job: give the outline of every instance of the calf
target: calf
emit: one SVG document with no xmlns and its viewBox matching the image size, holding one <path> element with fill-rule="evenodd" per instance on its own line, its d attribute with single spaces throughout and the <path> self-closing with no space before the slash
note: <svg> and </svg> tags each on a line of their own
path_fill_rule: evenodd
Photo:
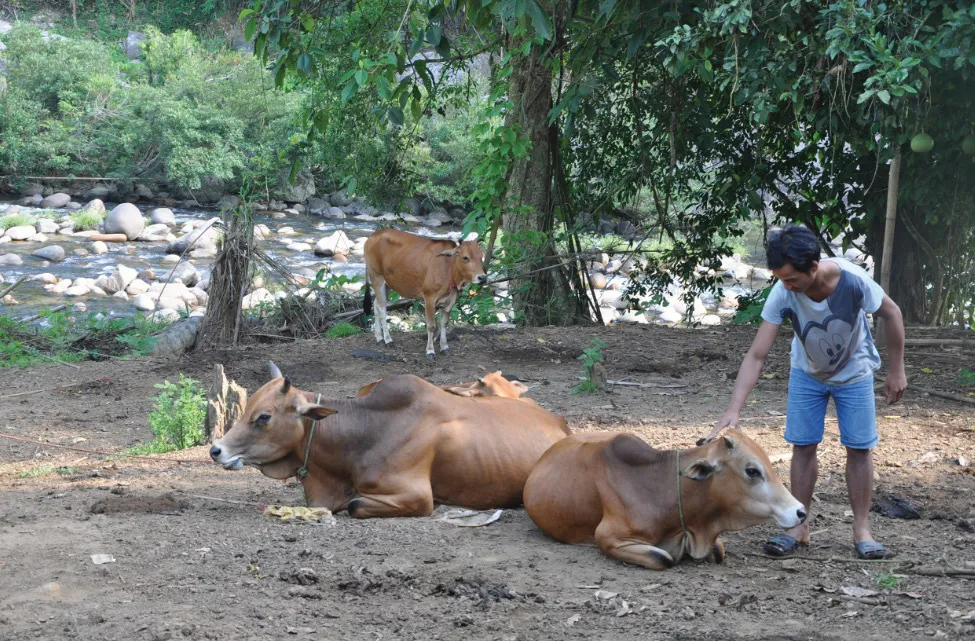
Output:
<svg viewBox="0 0 975 641">
<path fill-rule="evenodd" d="M 242 416 L 225 436 L 215 442 L 210 452 L 214 461 L 230 470 L 252 465 L 271 478 L 282 479 L 297 475 L 303 486 L 308 506 L 347 511 L 356 518 L 430 515 L 436 502 L 477 509 L 514 507 L 521 503 L 524 484 L 538 458 L 554 443 L 566 437 L 566 421 L 537 406 L 502 397 L 461 398 L 410 374 L 385 377 L 365 396 L 341 400 L 322 397 L 296 389 L 272 364 L 272 379 L 250 397 Z"/>
<path fill-rule="evenodd" d="M 444 390 L 459 396 L 470 397 L 496 396 L 521 400 L 534 404 L 533 399 L 521 396 L 528 390 L 527 386 L 519 381 L 511 381 L 503 377 L 501 371 L 497 371 L 488 374 L 472 382 L 461 384 L 439 386 Z M 363 387 L 358 391 L 357 396 L 361 397 L 369 394 L 382 379 L 381 378 Z"/>
<path fill-rule="evenodd" d="M 482 263 L 482 252 L 476 240 L 460 242 L 429 239 L 394 229 L 384 229 L 376 232 L 365 242 L 366 277 L 364 309 L 368 315 L 371 305 L 369 285 L 375 292 L 375 308 L 374 331 L 377 342 L 391 343 L 386 311 L 387 287 L 405 297 L 423 299 L 426 317 L 427 339 L 426 355 L 430 358 L 434 356 L 434 326 L 436 313 L 440 311 L 440 352 L 447 352 L 446 324 L 449 314 L 456 301 L 459 289 L 468 283 L 484 284 L 487 279 Z"/>
<path fill-rule="evenodd" d="M 719 535 L 724 532 L 741 530 L 771 518 L 782 528 L 792 528 L 805 521 L 806 509 L 779 481 L 765 452 L 747 436 L 736 431 L 706 445 L 682 451 L 657 451 L 632 434 L 604 432 L 571 435 L 552 446 L 539 460 L 525 485 L 524 502 L 526 511 L 539 528 L 560 542 L 575 544 L 594 544 L 612 558 L 656 570 L 668 569 L 685 556 L 722 562 L 725 550 Z"/>
</svg>

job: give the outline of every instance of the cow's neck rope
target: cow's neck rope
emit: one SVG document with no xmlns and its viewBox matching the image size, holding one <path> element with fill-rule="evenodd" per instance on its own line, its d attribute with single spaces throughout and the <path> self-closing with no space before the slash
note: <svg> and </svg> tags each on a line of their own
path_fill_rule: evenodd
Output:
<svg viewBox="0 0 975 641">
<path fill-rule="evenodd" d="M 297 473 L 298 479 L 303 479 L 307 477 L 308 473 L 308 462 L 313 439 L 315 432 L 317 421 L 313 420 L 312 423 L 305 453 L 303 465 L 298 469 Z M 320 404 L 321 398 L 321 394 L 318 394 L 316 404 Z"/>
<path fill-rule="evenodd" d="M 683 532 L 687 532 L 682 508 L 681 487 L 680 458 L 680 451 L 678 448 L 676 451 L 677 477 L 677 500 L 680 523 Z"/>
</svg>

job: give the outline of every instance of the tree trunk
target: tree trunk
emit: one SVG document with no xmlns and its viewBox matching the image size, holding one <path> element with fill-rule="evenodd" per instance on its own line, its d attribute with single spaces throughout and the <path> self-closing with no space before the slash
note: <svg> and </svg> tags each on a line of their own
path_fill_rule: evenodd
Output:
<svg viewBox="0 0 975 641">
<path fill-rule="evenodd" d="M 922 252 L 916 242 L 903 226 L 903 221 L 898 221 L 890 259 L 888 263 L 890 278 L 888 295 L 896 302 L 902 312 L 905 324 L 924 324 L 926 320 L 926 298 L 927 294 L 921 258 Z M 875 257 L 874 278 L 879 283 L 884 270 L 883 259 L 883 240 L 885 233 L 885 219 L 879 216 L 875 216 L 868 231 L 867 243 L 870 254 Z M 879 327 L 878 334 L 882 336 Z"/>
<path fill-rule="evenodd" d="M 230 429 L 243 413 L 247 402 L 247 391 L 233 380 L 226 377 L 223 366 L 217 363 L 214 367 L 214 378 L 208 391 L 207 417 L 205 423 L 205 431 L 207 442 L 211 443 L 220 438 Z"/>
<path fill-rule="evenodd" d="M 531 142 L 531 150 L 527 157 L 514 160 L 503 215 L 503 227 L 506 249 L 510 257 L 519 261 L 518 270 L 523 273 L 533 272 L 530 277 L 513 279 L 511 290 L 516 311 L 527 325 L 570 324 L 580 320 L 578 307 L 571 303 L 574 293 L 568 289 L 568 281 L 560 271 L 552 235 L 555 225 L 553 209 L 552 180 L 553 157 L 548 119 L 553 100 L 553 78 L 544 56 L 547 45 L 536 45 L 529 56 L 518 58 L 510 77 L 508 96 L 514 106 L 506 117 L 506 125 L 513 126 Z M 557 12 L 565 13 L 565 3 L 542 3 L 547 11 L 554 7 Z M 558 14 L 552 18 L 557 30 L 562 20 Z"/>
<path fill-rule="evenodd" d="M 897 208 L 899 177 L 902 157 L 899 151 L 890 163 L 888 185 L 884 237 L 881 262 L 880 281 L 881 286 L 886 293 L 890 294 L 890 281 L 892 256 L 897 218 Z M 883 319 L 878 319 L 876 345 L 881 348 L 885 347 L 886 341 Z"/>
</svg>

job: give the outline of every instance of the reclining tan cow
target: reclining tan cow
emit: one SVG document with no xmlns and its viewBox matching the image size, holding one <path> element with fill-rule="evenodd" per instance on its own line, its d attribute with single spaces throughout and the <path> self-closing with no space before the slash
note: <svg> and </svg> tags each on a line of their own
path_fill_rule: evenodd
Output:
<svg viewBox="0 0 975 641">
<path fill-rule="evenodd" d="M 470 397 L 482 397 L 495 396 L 522 400 L 529 403 L 535 404 L 535 400 L 521 396 L 528 391 L 528 387 L 522 382 L 509 380 L 502 376 L 502 371 L 495 371 L 468 383 L 439 386 L 444 390 L 459 396 Z M 370 393 L 383 378 L 381 378 L 362 387 L 357 394 L 358 398 Z"/>
<path fill-rule="evenodd" d="M 806 510 L 777 477 L 765 452 L 745 434 L 735 431 L 704 446 L 681 451 L 657 451 L 635 435 L 611 432 L 574 434 L 553 445 L 539 460 L 525 485 L 524 507 L 535 524 L 558 541 L 573 544 L 595 544 L 610 557 L 655 570 L 667 569 L 686 556 L 720 562 L 725 558 L 720 533 L 741 530 L 771 518 L 782 528 L 792 528 L 806 520 Z"/>
<path fill-rule="evenodd" d="M 371 309 L 370 284 L 375 293 L 374 333 L 377 342 L 391 343 L 386 312 L 387 288 L 405 297 L 423 299 L 426 317 L 427 341 L 426 353 L 429 358 L 434 358 L 435 313 L 440 312 L 440 350 L 445 353 L 449 349 L 446 336 L 447 318 L 457 299 L 459 291 L 465 284 L 475 282 L 481 285 L 488 280 L 482 265 L 483 254 L 477 241 L 456 242 L 451 240 L 430 239 L 394 229 L 382 229 L 371 235 L 364 245 L 367 281 L 364 290 L 364 312 L 369 315 Z"/>
<path fill-rule="evenodd" d="M 252 465 L 270 478 L 283 479 L 299 475 L 309 507 L 325 507 L 335 512 L 347 509 L 354 518 L 430 515 L 436 502 L 477 509 L 514 507 L 521 504 L 524 484 L 535 462 L 551 445 L 567 436 L 566 420 L 530 403 L 502 397 L 461 398 L 410 374 L 390 376 L 377 383 L 369 394 L 351 399 L 326 398 L 294 388 L 272 363 L 272 379 L 251 396 L 239 421 L 210 449 L 212 460 L 230 470 Z"/>
</svg>

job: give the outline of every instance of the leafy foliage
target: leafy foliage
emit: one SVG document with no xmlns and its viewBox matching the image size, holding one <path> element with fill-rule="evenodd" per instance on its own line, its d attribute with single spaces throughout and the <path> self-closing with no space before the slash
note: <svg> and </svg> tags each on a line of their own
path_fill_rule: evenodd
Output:
<svg viewBox="0 0 975 641">
<path fill-rule="evenodd" d="M 186 377 L 181 372 L 178 380 L 175 384 L 167 380 L 153 386 L 162 391 L 154 398 L 155 404 L 153 411 L 147 417 L 157 444 L 169 444 L 177 449 L 183 449 L 197 445 L 205 441 L 204 424 L 206 416 L 206 393 L 199 381 Z"/>
<path fill-rule="evenodd" d="M 592 338 L 590 346 L 584 349 L 582 354 L 578 358 L 582 363 L 582 375 L 586 378 L 574 387 L 574 393 L 594 393 L 600 391 L 594 380 L 594 369 L 597 364 L 604 360 L 604 356 L 601 350 L 607 347 L 607 343 L 597 338 Z"/>
</svg>

